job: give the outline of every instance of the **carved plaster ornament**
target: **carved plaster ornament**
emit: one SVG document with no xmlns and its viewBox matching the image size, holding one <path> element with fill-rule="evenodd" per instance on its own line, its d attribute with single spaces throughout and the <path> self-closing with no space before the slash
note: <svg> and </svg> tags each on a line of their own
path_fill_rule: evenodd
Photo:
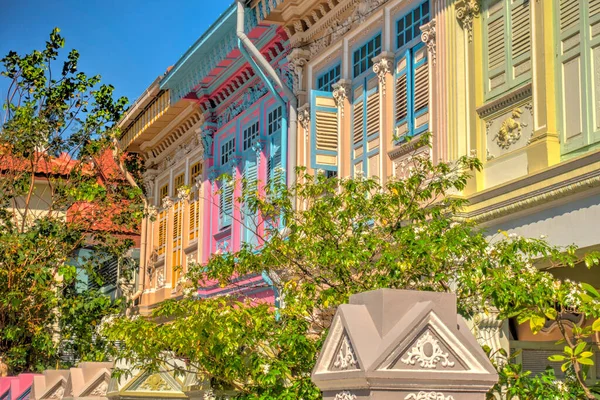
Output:
<svg viewBox="0 0 600 400">
<path fill-rule="evenodd" d="M 64 395 L 65 390 L 63 386 L 61 385 L 47 398 L 50 399 L 62 399 Z"/>
<path fill-rule="evenodd" d="M 184 186 L 177 189 L 177 195 L 178 199 L 179 199 L 187 201 L 189 200 L 191 191 L 189 187 L 186 187 Z"/>
<path fill-rule="evenodd" d="M 421 32 L 421 39 L 426 45 L 432 62 L 432 66 L 436 64 L 436 20 L 432 19 L 430 22 L 420 27 Z"/>
<path fill-rule="evenodd" d="M 460 22 L 463 28 L 468 31 L 469 42 L 473 42 L 473 19 L 479 16 L 480 11 L 480 7 L 479 0 L 461 0 L 457 3 L 456 10 L 456 17 Z"/>
<path fill-rule="evenodd" d="M 455 363 L 449 360 L 449 354 L 442 351 L 438 340 L 428 331 L 419 338 L 415 344 L 401 361 L 407 365 L 414 365 L 418 362 L 422 368 L 435 369 L 440 361 L 443 367 L 454 367 Z"/>
<path fill-rule="evenodd" d="M 523 126 L 524 127 L 528 125 L 519 121 L 519 120 L 523 111 L 519 108 L 517 108 L 512 111 L 511 117 L 504 120 L 498 132 L 492 140 L 495 141 L 498 146 L 503 149 L 507 149 L 521 138 Z"/>
<path fill-rule="evenodd" d="M 359 24 L 365 23 L 366 18 L 370 15 L 371 11 L 375 9 L 388 0 L 361 0 L 359 4 L 356 7 L 352 16 L 353 21 Z"/>
<path fill-rule="evenodd" d="M 157 287 L 160 288 L 164 287 L 165 283 L 165 281 L 164 272 L 162 268 L 157 270 Z"/>
<path fill-rule="evenodd" d="M 293 80 L 293 91 L 296 96 L 303 90 L 303 74 L 304 68 L 307 63 L 310 56 L 310 52 L 305 50 L 299 49 L 294 49 L 291 53 L 287 58 L 290 63 L 292 68 L 289 70 L 292 72 Z"/>
<path fill-rule="evenodd" d="M 344 115 L 344 103 L 351 91 L 351 84 L 344 80 L 340 80 L 339 82 L 333 85 L 333 96 L 336 103 L 340 111 L 342 118 Z"/>
<path fill-rule="evenodd" d="M 447 398 L 443 393 L 439 392 L 427 392 L 421 391 L 417 393 L 412 393 L 408 394 L 405 398 L 405 400 L 453 400 L 455 399 L 451 396 L 447 396 Z"/>
<path fill-rule="evenodd" d="M 331 36 L 327 35 L 323 37 L 318 39 L 309 45 L 309 50 L 310 56 L 311 58 L 316 55 L 320 53 L 328 47 L 330 43 L 330 37 Z"/>
<path fill-rule="evenodd" d="M 211 389 L 209 389 L 205 391 L 203 396 L 203 400 L 216 400 L 216 395 L 215 395 L 213 390 Z"/>
<path fill-rule="evenodd" d="M 346 335 L 344 335 L 342 341 L 340 349 L 337 355 L 333 366 L 341 370 L 356 369 L 357 365 L 357 361 L 355 356 L 354 351 L 348 338 Z"/>
<path fill-rule="evenodd" d="M 308 103 L 298 108 L 298 120 L 301 124 L 306 133 L 307 132 L 309 131 L 310 123 L 310 106 Z"/>
<path fill-rule="evenodd" d="M 373 59 L 373 71 L 378 77 L 382 92 L 384 96 L 386 93 L 386 79 L 387 75 L 392 73 L 393 67 L 394 58 L 392 53 L 384 52 L 379 55 Z"/>
<path fill-rule="evenodd" d="M 140 385 L 139 389 L 147 390 L 152 391 L 167 391 L 171 389 L 169 385 L 157 374 L 154 374 L 144 381 L 142 385 Z"/>
<path fill-rule="evenodd" d="M 102 381 L 90 394 L 90 396 L 95 397 L 101 397 L 106 396 L 108 385 L 107 381 Z"/>
<path fill-rule="evenodd" d="M 337 393 L 334 400 L 356 400 L 356 395 L 352 394 L 353 393 L 346 391 L 342 391 L 344 392 Z"/>
<path fill-rule="evenodd" d="M 174 203 L 172 199 L 168 196 L 165 196 L 162 200 L 162 208 L 164 209 L 168 209 L 172 207 Z"/>
</svg>

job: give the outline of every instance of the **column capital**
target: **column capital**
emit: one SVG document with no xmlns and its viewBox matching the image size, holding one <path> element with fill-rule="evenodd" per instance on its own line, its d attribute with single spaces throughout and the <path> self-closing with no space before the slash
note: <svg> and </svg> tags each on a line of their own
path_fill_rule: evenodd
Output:
<svg viewBox="0 0 600 400">
<path fill-rule="evenodd" d="M 469 42 L 473 42 L 473 19 L 479 16 L 481 8 L 479 0 L 461 0 L 456 3 L 456 16 L 459 21 L 464 29 L 467 30 L 469 38 Z"/>
<path fill-rule="evenodd" d="M 385 95 L 386 89 L 386 81 L 387 75 L 393 73 L 394 54 L 390 52 L 382 52 L 377 56 L 372 59 L 373 63 L 373 70 L 378 77 L 381 88 L 382 94 Z"/>
<path fill-rule="evenodd" d="M 333 96 L 335 101 L 337 105 L 340 110 L 342 117 L 344 116 L 344 104 L 346 99 L 348 98 L 351 91 L 351 81 L 343 79 L 333 85 Z"/>
<path fill-rule="evenodd" d="M 431 58 L 432 65 L 436 65 L 436 20 L 431 18 L 430 22 L 420 27 L 421 32 L 421 40 L 425 43 Z"/>
<path fill-rule="evenodd" d="M 290 64 L 290 70 L 293 76 L 293 91 L 296 96 L 302 93 L 305 93 L 304 88 L 303 76 L 304 74 L 304 68 L 308 62 L 310 58 L 310 51 L 297 48 L 293 50 L 287 57 Z"/>
</svg>

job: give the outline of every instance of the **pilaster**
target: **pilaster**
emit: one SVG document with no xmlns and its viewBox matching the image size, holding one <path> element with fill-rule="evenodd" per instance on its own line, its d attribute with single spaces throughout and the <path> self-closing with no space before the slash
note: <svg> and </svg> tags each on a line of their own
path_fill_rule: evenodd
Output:
<svg viewBox="0 0 600 400">
<path fill-rule="evenodd" d="M 555 60 L 553 14 L 554 1 L 532 1 L 532 39 L 533 95 L 534 121 L 534 132 L 527 149 L 528 161 L 528 172 L 532 173 L 556 164 L 560 162 L 560 148 L 557 117 L 558 113 L 556 95 L 559 88 L 556 87 Z"/>
<path fill-rule="evenodd" d="M 350 101 L 351 87 L 351 81 L 342 79 L 339 82 L 333 85 L 333 96 L 338 107 L 338 175 L 341 177 L 347 177 L 351 175 L 351 163 L 348 157 L 351 151 L 351 105 Z"/>
<path fill-rule="evenodd" d="M 393 174 L 393 165 L 388 153 L 392 146 L 393 138 L 391 135 L 394 131 L 394 75 L 394 54 L 390 52 L 383 52 L 373 59 L 373 70 L 377 75 L 379 82 L 380 106 L 380 133 L 379 138 L 380 158 L 379 175 L 381 184 L 384 184 L 388 177 Z"/>
</svg>

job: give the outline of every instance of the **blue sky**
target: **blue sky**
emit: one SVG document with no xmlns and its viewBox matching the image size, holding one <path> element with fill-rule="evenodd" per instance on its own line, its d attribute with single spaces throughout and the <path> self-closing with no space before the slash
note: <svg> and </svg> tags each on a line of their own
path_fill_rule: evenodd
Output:
<svg viewBox="0 0 600 400">
<path fill-rule="evenodd" d="M 230 0 L 19 0 L 0 0 L 0 60 L 12 49 L 21 54 L 43 47 L 52 29 L 58 26 L 66 40 L 65 50 L 76 49 L 80 52 L 80 69 L 89 75 L 100 74 L 103 82 L 113 84 L 117 95 L 127 96 L 131 104 L 155 78 L 165 72 L 167 67 L 176 63 L 179 58 L 233 1 Z M 4 97 L 7 87 L 6 78 L 0 77 L 0 96 Z"/>
</svg>

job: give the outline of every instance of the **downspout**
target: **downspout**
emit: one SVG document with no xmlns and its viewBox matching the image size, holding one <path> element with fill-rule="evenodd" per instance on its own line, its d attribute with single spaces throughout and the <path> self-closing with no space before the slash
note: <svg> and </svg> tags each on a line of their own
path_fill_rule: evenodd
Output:
<svg viewBox="0 0 600 400">
<path fill-rule="evenodd" d="M 286 160 L 286 168 L 284 168 L 284 173 L 285 181 L 289 187 L 292 182 L 289 176 L 294 176 L 294 174 L 288 174 L 288 170 L 295 170 L 297 150 L 297 113 L 298 101 L 294 93 L 288 86 L 284 84 L 279 76 L 273 68 L 247 36 L 244 31 L 245 27 L 245 9 L 244 0 L 237 0 L 237 27 L 236 32 L 238 39 L 238 45 L 242 54 L 254 68 L 269 89 L 278 100 L 283 103 L 282 109 L 285 117 L 285 102 L 274 88 L 268 78 L 272 79 L 275 84 L 281 89 L 290 104 L 289 117 L 289 128 L 282 122 L 282 127 L 287 128 L 287 136 L 285 130 L 282 131 L 282 159 Z M 288 150 L 288 135 L 289 137 L 289 153 Z"/>
</svg>

